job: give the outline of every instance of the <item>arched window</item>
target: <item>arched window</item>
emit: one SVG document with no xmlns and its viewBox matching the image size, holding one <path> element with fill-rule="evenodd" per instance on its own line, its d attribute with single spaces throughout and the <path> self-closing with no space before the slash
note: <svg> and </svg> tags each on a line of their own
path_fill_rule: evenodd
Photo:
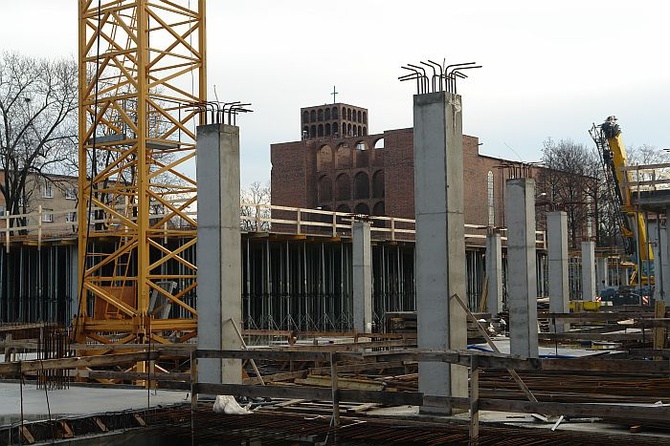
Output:
<svg viewBox="0 0 670 446">
<path fill-rule="evenodd" d="M 324 113 L 323 109 L 319 109 L 318 112 L 318 121 L 323 121 L 324 119 Z"/>
<path fill-rule="evenodd" d="M 319 180 L 318 185 L 318 201 L 320 204 L 326 202 L 332 202 L 332 181 L 329 177 L 325 176 Z"/>
<path fill-rule="evenodd" d="M 368 199 L 370 195 L 369 179 L 368 175 L 364 172 L 360 172 L 355 175 L 354 180 L 354 199 Z"/>
<path fill-rule="evenodd" d="M 309 115 L 308 111 L 304 111 L 302 115 L 302 121 L 303 123 L 307 123 L 309 120 Z"/>
<path fill-rule="evenodd" d="M 488 212 L 488 226 L 495 226 L 495 214 L 494 191 L 494 176 L 493 172 L 489 170 L 487 174 L 487 190 Z"/>
<path fill-rule="evenodd" d="M 344 107 L 342 107 L 342 119 L 346 119 L 346 108 Z"/>
<path fill-rule="evenodd" d="M 348 205 L 344 204 L 340 204 L 337 208 L 337 212 L 346 213 L 351 213 L 351 211 Z"/>
<path fill-rule="evenodd" d="M 364 203 L 360 203 L 355 206 L 354 212 L 355 214 L 370 215 L 370 211 L 368 205 Z"/>
<path fill-rule="evenodd" d="M 363 124 L 367 124 L 367 113 L 365 112 L 363 112 Z"/>
<path fill-rule="evenodd" d="M 362 119 L 362 113 L 361 111 L 357 111 L 357 117 L 356 121 L 359 122 L 363 122 Z"/>
<path fill-rule="evenodd" d="M 325 120 L 330 120 L 331 118 L 331 110 L 330 108 L 326 108 L 325 111 Z"/>
<path fill-rule="evenodd" d="M 326 136 L 330 136 L 331 134 L 331 127 L 330 123 L 326 123 L 325 126 L 325 134 Z"/>
<path fill-rule="evenodd" d="M 349 107 L 347 110 L 347 120 L 351 121 L 352 119 L 352 111 Z"/>
<path fill-rule="evenodd" d="M 375 203 L 375 204 L 373 208 L 373 215 L 378 216 L 384 216 L 385 214 L 385 205 L 383 201 L 382 201 Z"/>
<path fill-rule="evenodd" d="M 346 137 L 347 135 L 346 124 L 344 123 L 342 123 L 342 128 L 341 135 L 342 137 Z"/>
<path fill-rule="evenodd" d="M 373 198 L 383 198 L 385 194 L 385 185 L 384 183 L 385 179 L 383 170 L 377 170 L 373 175 L 373 190 L 372 194 Z"/>
<path fill-rule="evenodd" d="M 344 144 L 340 144 L 336 149 L 335 156 L 335 167 L 338 169 L 348 168 L 352 167 L 352 152 L 349 146 Z"/>
<path fill-rule="evenodd" d="M 336 179 L 336 201 L 347 201 L 351 199 L 350 182 L 349 175 L 345 174 L 339 174 Z"/>
<path fill-rule="evenodd" d="M 319 124 L 318 127 L 317 134 L 319 137 L 323 137 L 324 135 L 324 128 L 323 124 Z"/>
<path fill-rule="evenodd" d="M 311 122 L 315 122 L 316 120 L 316 111 L 314 110 L 312 110 L 310 114 Z"/>
<path fill-rule="evenodd" d="M 338 119 L 338 109 L 337 107 L 333 107 L 332 110 L 332 119 Z"/>
<path fill-rule="evenodd" d="M 332 150 L 330 146 L 324 144 L 317 153 L 317 171 L 324 171 L 332 168 L 333 158 Z"/>
<path fill-rule="evenodd" d="M 310 130 L 310 137 L 312 138 L 316 137 L 316 125 L 311 125 Z"/>
</svg>

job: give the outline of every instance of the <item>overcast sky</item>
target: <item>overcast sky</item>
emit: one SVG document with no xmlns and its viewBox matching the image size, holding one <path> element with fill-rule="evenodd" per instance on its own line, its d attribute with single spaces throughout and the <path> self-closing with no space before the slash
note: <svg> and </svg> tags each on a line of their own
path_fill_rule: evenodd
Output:
<svg viewBox="0 0 670 446">
<path fill-rule="evenodd" d="M 618 116 L 626 146 L 647 144 L 661 148 L 670 147 L 670 64 L 666 3 L 661 1 L 565 0 L 558 2 L 510 0 L 463 1 L 435 0 L 343 0 L 335 1 L 293 0 L 208 0 L 207 12 L 209 99 L 213 99 L 213 84 L 221 100 L 251 102 L 254 113 L 240 116 L 243 188 L 253 181 L 268 181 L 270 174 L 269 144 L 300 139 L 299 107 L 331 103 L 333 86 L 337 87 L 339 101 L 369 109 L 369 133 L 411 126 L 414 83 L 397 81 L 402 65 L 429 59 L 451 63 L 474 61 L 484 66 L 459 83 L 458 89 L 463 98 L 463 132 L 480 138 L 482 154 L 516 160 L 538 161 L 544 139 L 569 139 L 593 147 L 587 129 L 612 114 Z M 0 49 L 47 57 L 77 57 L 77 0 L 0 0 Z"/>
</svg>

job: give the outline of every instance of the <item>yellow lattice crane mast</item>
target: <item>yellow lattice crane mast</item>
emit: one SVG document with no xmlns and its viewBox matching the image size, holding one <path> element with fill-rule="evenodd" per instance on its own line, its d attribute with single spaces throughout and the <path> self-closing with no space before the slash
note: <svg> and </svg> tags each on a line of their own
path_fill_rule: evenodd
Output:
<svg viewBox="0 0 670 446">
<path fill-rule="evenodd" d="M 195 336 L 197 323 L 195 306 L 196 268 L 194 264 L 196 222 L 193 216 L 196 199 L 195 166 L 195 128 L 199 113 L 190 105 L 206 100 L 205 33 L 205 0 L 79 0 L 79 7 L 79 259 L 80 292 L 78 313 L 74 320 L 74 331 L 77 344 L 91 345 L 83 353 L 102 352 L 106 344 L 180 343 Z"/>
<path fill-rule="evenodd" d="M 654 276 L 647 273 L 651 268 L 654 258 L 648 236 L 646 223 L 643 212 L 639 211 L 633 202 L 633 193 L 630 186 L 633 182 L 631 172 L 625 169 L 628 165 L 628 160 L 620 129 L 616 117 L 610 116 L 599 126 L 594 125 L 590 133 L 600 153 L 610 193 L 617 208 L 616 216 L 619 220 L 619 226 L 626 245 L 626 250 L 631 256 L 635 256 L 633 267 L 633 273 L 630 278 L 629 285 L 654 285 Z"/>
</svg>

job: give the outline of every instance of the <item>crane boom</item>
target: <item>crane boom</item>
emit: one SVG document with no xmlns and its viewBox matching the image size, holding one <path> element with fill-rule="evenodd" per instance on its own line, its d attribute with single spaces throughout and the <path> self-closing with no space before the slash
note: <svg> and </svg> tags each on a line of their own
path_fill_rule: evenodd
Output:
<svg viewBox="0 0 670 446">
<path fill-rule="evenodd" d="M 594 125 L 590 133 L 601 155 L 608 185 L 613 191 L 612 195 L 617 198 L 614 203 L 617 208 L 620 229 L 626 243 L 628 253 L 636 256 L 637 269 L 630 279 L 630 285 L 641 284 L 648 284 L 653 278 L 642 275 L 638 278 L 637 271 L 650 271 L 647 267 L 639 268 L 647 265 L 655 259 L 649 242 L 646 222 L 643 213 L 639 211 L 633 202 L 633 193 L 630 187 L 633 181 L 631 171 L 624 169 L 629 165 L 625 147 L 622 139 L 620 127 L 615 116 L 610 116 L 599 126 Z"/>
</svg>

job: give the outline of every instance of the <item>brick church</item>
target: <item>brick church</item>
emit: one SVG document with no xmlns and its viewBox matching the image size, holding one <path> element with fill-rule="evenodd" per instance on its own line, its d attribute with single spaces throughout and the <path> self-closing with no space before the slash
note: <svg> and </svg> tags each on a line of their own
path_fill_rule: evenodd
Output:
<svg viewBox="0 0 670 446">
<path fill-rule="evenodd" d="M 367 109 L 342 103 L 302 108 L 300 112 L 301 139 L 297 141 L 271 144 L 271 176 L 272 204 L 276 205 L 323 209 L 349 213 L 414 218 L 413 128 L 389 130 L 375 134 L 369 134 L 369 115 Z M 464 196 L 466 224 L 504 226 L 504 185 L 507 178 L 533 175 L 536 168 L 521 163 L 479 154 L 479 138 L 463 134 Z"/>
</svg>

